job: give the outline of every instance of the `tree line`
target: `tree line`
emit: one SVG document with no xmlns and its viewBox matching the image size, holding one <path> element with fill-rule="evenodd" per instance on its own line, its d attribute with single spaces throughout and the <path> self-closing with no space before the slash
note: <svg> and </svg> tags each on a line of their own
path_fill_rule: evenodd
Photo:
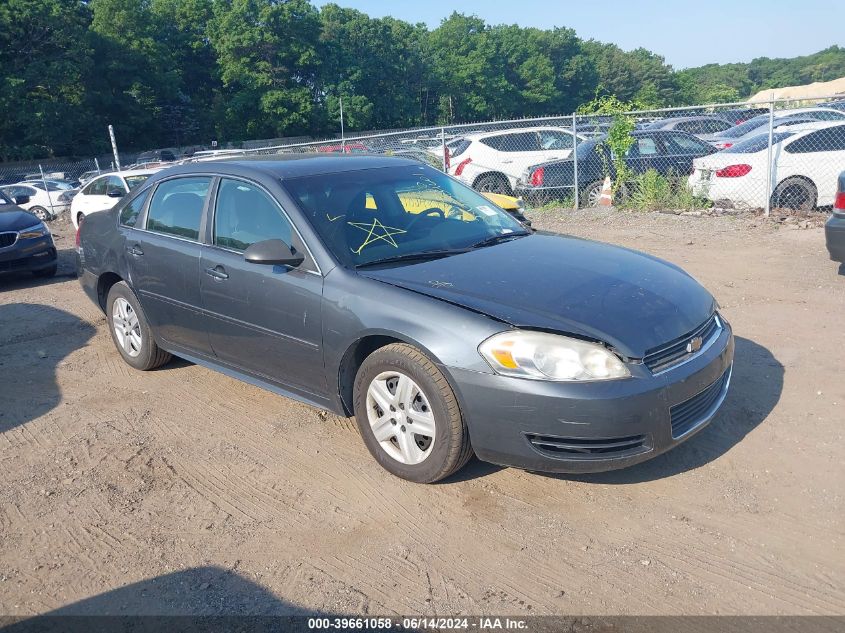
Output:
<svg viewBox="0 0 845 633">
<path fill-rule="evenodd" d="M 571 28 L 540 29 L 488 24 L 479 18 L 455 12 L 433 30 L 389 17 L 377 18 L 330 3 L 319 10 L 307 0 L 4 0 L 0 5 L 0 160 L 91 155 L 108 149 L 107 124 L 113 124 L 122 148 L 137 149 L 205 143 L 212 139 L 235 140 L 335 133 L 339 126 L 339 99 L 343 99 L 344 121 L 350 131 L 568 113 L 602 93 L 651 108 L 738 99 L 772 83 L 823 80 L 845 75 L 845 50 L 835 46 L 788 66 L 781 60 L 756 60 L 750 64 L 713 65 L 677 72 L 660 56 L 642 48 L 627 52 L 612 44 L 580 39 Z"/>
</svg>

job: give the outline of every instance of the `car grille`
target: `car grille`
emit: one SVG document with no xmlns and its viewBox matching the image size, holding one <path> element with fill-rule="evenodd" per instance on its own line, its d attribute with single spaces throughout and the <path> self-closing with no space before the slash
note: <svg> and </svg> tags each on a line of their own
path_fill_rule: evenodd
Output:
<svg viewBox="0 0 845 633">
<path fill-rule="evenodd" d="M 704 323 L 696 329 L 661 347 L 648 351 L 642 362 L 654 373 L 664 371 L 696 355 L 710 343 L 712 339 L 718 335 L 722 328 L 721 319 L 715 314 Z M 692 352 L 688 346 L 692 340 L 701 337 L 702 343 L 701 348 Z"/>
<path fill-rule="evenodd" d="M 731 374 L 730 367 L 719 379 L 698 394 L 687 400 L 670 408 L 671 425 L 673 438 L 679 438 L 698 426 L 712 414 L 712 410 L 726 393 Z"/>
<path fill-rule="evenodd" d="M 646 443 L 646 435 L 641 435 L 613 438 L 597 439 L 571 438 L 543 435 L 525 434 L 534 449 L 545 455 L 557 458 L 576 459 L 604 458 L 630 455 L 642 452 L 650 448 Z"/>
<path fill-rule="evenodd" d="M 0 235 L 0 248 L 5 248 L 14 245 L 18 238 L 18 232 L 2 232 Z"/>
</svg>

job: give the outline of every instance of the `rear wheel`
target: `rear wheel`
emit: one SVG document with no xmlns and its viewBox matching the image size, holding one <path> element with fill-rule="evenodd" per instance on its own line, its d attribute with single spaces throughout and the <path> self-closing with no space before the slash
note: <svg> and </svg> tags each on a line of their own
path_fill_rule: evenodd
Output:
<svg viewBox="0 0 845 633">
<path fill-rule="evenodd" d="M 392 344 L 377 350 L 365 360 L 357 374 L 354 387 L 354 405 L 356 420 L 365 445 L 379 464 L 396 476 L 419 483 L 433 483 L 450 475 L 466 464 L 472 454 L 468 432 L 453 392 L 444 376 L 422 352 L 407 344 Z"/>
<path fill-rule="evenodd" d="M 508 181 L 505 177 L 500 174 L 484 174 L 476 180 L 474 187 L 477 191 L 482 192 L 493 193 L 512 196 L 512 190 Z"/>
<path fill-rule="evenodd" d="M 148 323 L 135 295 L 126 283 L 121 281 L 113 285 L 109 291 L 107 301 L 107 320 L 114 343 L 124 360 L 131 366 L 140 370 L 150 370 L 162 365 L 170 360 L 171 355 L 157 346 Z"/>
<path fill-rule="evenodd" d="M 29 212 L 36 216 L 39 220 L 44 221 L 48 221 L 51 217 L 50 213 L 44 207 L 38 206 L 34 206 L 29 209 Z"/>
<path fill-rule="evenodd" d="M 598 207 L 601 198 L 601 194 L 603 187 L 603 181 L 597 181 L 587 185 L 583 191 L 581 204 L 586 207 Z"/>
<path fill-rule="evenodd" d="M 795 210 L 811 210 L 816 207 L 817 197 L 817 189 L 813 183 L 802 178 L 788 178 L 779 184 L 772 195 L 771 205 L 775 208 L 785 208 Z"/>
</svg>

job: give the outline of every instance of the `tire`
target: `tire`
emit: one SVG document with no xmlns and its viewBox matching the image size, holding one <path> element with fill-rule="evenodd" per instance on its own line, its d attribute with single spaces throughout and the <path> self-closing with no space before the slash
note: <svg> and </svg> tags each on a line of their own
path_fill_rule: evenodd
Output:
<svg viewBox="0 0 845 633">
<path fill-rule="evenodd" d="M 50 278 L 56 276 L 58 266 L 55 264 L 51 266 L 51 267 L 37 271 L 33 271 L 33 276 L 40 278 Z"/>
<path fill-rule="evenodd" d="M 480 192 L 494 193 L 512 196 L 513 192 L 507 179 L 503 175 L 491 173 L 489 174 L 484 174 L 476 179 L 473 188 Z"/>
<path fill-rule="evenodd" d="M 591 208 L 598 207 L 604 183 L 603 179 L 602 181 L 596 181 L 587 185 L 582 192 L 580 201 L 580 205 L 585 208 Z"/>
<path fill-rule="evenodd" d="M 106 305 L 106 317 L 110 332 L 115 345 L 126 363 L 136 369 L 144 371 L 154 369 L 168 362 L 171 358 L 171 354 L 159 348 L 156 343 L 143 311 L 135 295 L 126 283 L 121 281 L 113 285 L 108 294 Z M 120 317 L 115 314 L 116 304 L 120 305 L 124 311 L 125 317 Z M 127 325 L 124 330 L 119 330 L 116 321 L 121 321 Z M 127 305 L 131 310 L 127 310 Z"/>
<path fill-rule="evenodd" d="M 392 344 L 377 350 L 365 359 L 357 373 L 354 386 L 354 411 L 359 430 L 366 446 L 377 462 L 393 475 L 417 483 L 432 483 L 449 476 L 464 466 L 473 454 L 467 429 L 454 394 L 447 380 L 430 359 L 417 349 L 407 344 Z M 433 428 L 433 435 L 414 434 L 412 430 L 415 419 L 418 428 Z M 409 385 L 402 378 L 411 381 L 407 391 L 411 396 L 402 399 L 399 386 Z M 375 431 L 380 428 L 382 440 L 377 439 Z M 387 407 L 393 407 L 392 411 L 380 407 L 378 402 Z M 421 458 L 416 462 L 406 456 Z M 408 409 L 413 409 L 413 414 L 407 415 Z M 394 392 L 390 392 L 392 380 Z M 411 406 L 402 406 L 409 401 Z"/>
<path fill-rule="evenodd" d="M 78 212 L 76 218 L 76 224 L 77 228 L 81 227 L 82 224 L 85 218 L 85 214 L 81 212 Z"/>
<path fill-rule="evenodd" d="M 817 199 L 817 190 L 815 185 L 811 182 L 802 178 L 792 177 L 794 178 L 787 178 L 778 185 L 772 195 L 771 206 L 774 208 L 786 208 L 794 210 L 811 210 L 816 207 Z"/>
<path fill-rule="evenodd" d="M 40 221 L 49 221 L 52 217 L 50 213 L 44 207 L 38 206 L 33 206 L 28 211 L 37 217 Z"/>
</svg>

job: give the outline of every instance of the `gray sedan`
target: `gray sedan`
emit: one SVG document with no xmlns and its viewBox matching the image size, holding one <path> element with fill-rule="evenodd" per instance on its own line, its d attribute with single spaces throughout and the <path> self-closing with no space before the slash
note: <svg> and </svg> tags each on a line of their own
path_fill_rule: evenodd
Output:
<svg viewBox="0 0 845 633">
<path fill-rule="evenodd" d="M 475 454 L 482 460 L 534 470 L 581 473 L 618 468 L 646 460 L 683 442 L 709 423 L 728 394 L 734 349 L 732 332 L 711 295 L 680 268 L 644 254 L 591 241 L 531 231 L 475 191 L 434 169 L 411 159 L 337 155 L 201 163 L 170 168 L 154 176 L 109 211 L 91 214 L 79 230 L 79 279 L 84 290 L 104 312 L 118 352 L 128 364 L 142 371 L 158 367 L 175 355 L 340 415 L 354 416 L 369 452 L 389 472 L 415 482 L 433 482 L 453 474 Z"/>
</svg>

